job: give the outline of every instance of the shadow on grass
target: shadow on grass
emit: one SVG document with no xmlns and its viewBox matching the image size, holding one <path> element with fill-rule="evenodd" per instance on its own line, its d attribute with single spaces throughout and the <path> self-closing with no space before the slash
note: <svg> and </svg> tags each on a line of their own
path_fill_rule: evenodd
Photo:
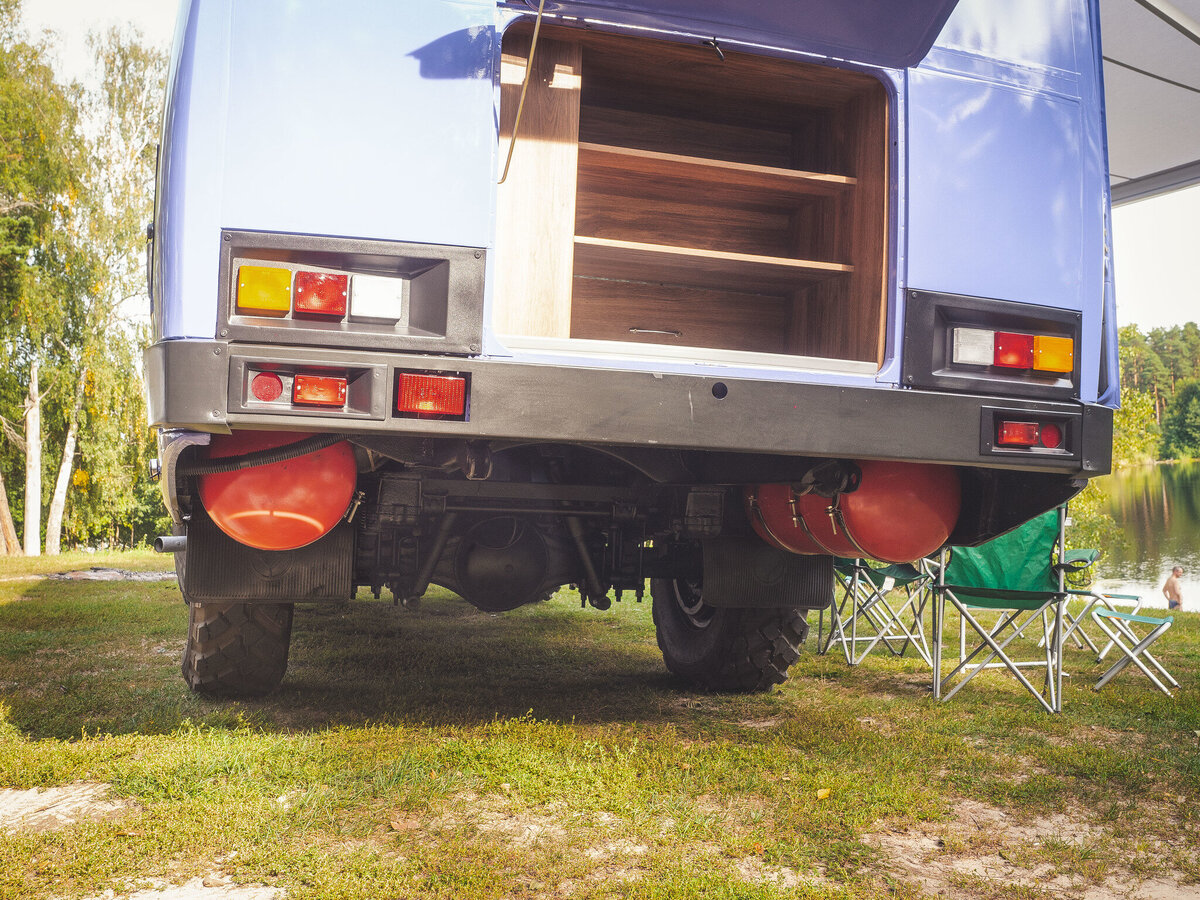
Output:
<svg viewBox="0 0 1200 900">
<path fill-rule="evenodd" d="M 396 609 L 387 603 L 358 601 L 346 607 L 301 607 L 297 612 L 290 669 L 281 691 L 260 706 L 285 726 L 303 728 L 380 721 L 430 725 L 473 724 L 530 713 L 540 719 L 585 723 L 669 718 L 679 706 L 678 689 L 685 686 L 667 674 L 654 639 L 649 602 L 623 604 L 606 613 L 580 609 L 576 594 L 563 592 L 550 601 L 502 614 L 483 613 L 444 592 L 434 592 L 415 610 Z"/>
<path fill-rule="evenodd" d="M 31 738 L 77 739 L 81 734 L 169 733 L 188 721 L 216 726 L 248 724 L 267 730 L 309 730 L 366 724 L 473 725 L 529 714 L 546 721 L 588 723 L 631 721 L 667 723 L 688 715 L 687 686 L 667 673 L 655 642 L 649 602 L 626 601 L 607 612 L 580 609 L 576 594 L 564 591 L 547 602 L 501 614 L 482 613 L 447 592 L 434 589 L 417 609 L 395 608 L 390 602 L 360 599 L 345 605 L 297 605 L 288 672 L 280 689 L 264 699 L 214 701 L 190 693 L 179 672 L 187 615 L 174 584 L 41 583 L 21 587 L 20 597 L 0 602 L 0 702 L 8 706 L 8 721 Z"/>
</svg>

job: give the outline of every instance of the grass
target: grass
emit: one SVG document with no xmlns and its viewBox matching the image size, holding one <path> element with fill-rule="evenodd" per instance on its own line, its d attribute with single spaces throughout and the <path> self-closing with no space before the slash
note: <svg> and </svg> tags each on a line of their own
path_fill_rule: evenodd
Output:
<svg viewBox="0 0 1200 900">
<path fill-rule="evenodd" d="M 649 606 L 625 602 L 604 613 L 581 609 L 573 593 L 499 616 L 480 612 L 436 590 L 414 611 L 371 600 L 298 610 L 289 673 L 281 692 L 260 702 L 214 703 L 188 693 L 177 671 L 187 615 L 173 583 L 0 580 L 0 786 L 20 788 L 100 781 L 130 804 L 121 817 L 81 820 L 60 831 L 0 833 L 0 897 L 90 897 L 219 871 L 239 882 L 277 885 L 291 897 L 822 897 L 927 896 L 887 840 L 928 838 L 911 856 L 960 897 L 1082 896 L 1112 878 L 1200 880 L 1200 775 L 1198 685 L 1200 622 L 1192 614 L 1179 615 L 1160 656 L 1184 686 L 1171 701 L 1130 670 L 1096 695 L 1094 660 L 1073 650 L 1062 716 L 1047 716 L 1007 678 L 984 674 L 947 705 L 930 701 L 928 669 L 915 660 L 874 656 L 852 669 L 838 656 L 805 654 L 784 686 L 764 696 L 732 697 L 693 692 L 667 675 L 655 644 Z M 165 559 L 144 555 L 5 562 L 0 577 L 87 566 L 162 567 Z M 984 879 L 965 863 L 994 857 L 1038 878 Z"/>
</svg>

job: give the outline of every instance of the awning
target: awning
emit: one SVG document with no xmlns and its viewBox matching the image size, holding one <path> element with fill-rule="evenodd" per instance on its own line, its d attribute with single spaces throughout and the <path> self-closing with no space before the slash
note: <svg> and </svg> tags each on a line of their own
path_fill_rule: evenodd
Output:
<svg viewBox="0 0 1200 900">
<path fill-rule="evenodd" d="M 1101 14 L 1111 183 L 1114 203 L 1128 202 L 1200 183 L 1200 0 L 1101 0 Z"/>
</svg>

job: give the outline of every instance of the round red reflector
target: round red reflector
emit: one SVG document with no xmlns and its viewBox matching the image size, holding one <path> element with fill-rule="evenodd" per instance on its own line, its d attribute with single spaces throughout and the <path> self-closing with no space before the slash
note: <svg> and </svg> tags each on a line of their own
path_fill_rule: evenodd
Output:
<svg viewBox="0 0 1200 900">
<path fill-rule="evenodd" d="M 273 402 L 281 397 L 283 390 L 282 380 L 277 374 L 266 372 L 260 372 L 255 375 L 251 383 L 251 391 L 255 399 L 264 402 Z"/>
<path fill-rule="evenodd" d="M 356 465 L 353 449 L 344 441 L 326 448 L 284 461 L 225 473 L 202 475 L 199 480 L 199 493 L 204 506 L 212 520 L 226 535 L 243 544 L 263 550 L 289 550 L 305 546 L 324 536 L 337 524 L 348 508 L 356 486 Z M 286 432 L 257 432 L 243 431 L 227 435 L 215 435 L 208 449 L 208 459 L 240 456 L 256 451 L 285 446 L 303 439 L 304 435 Z"/>
<path fill-rule="evenodd" d="M 1057 449 L 1063 446 L 1063 433 L 1061 427 L 1055 424 L 1048 423 L 1041 426 L 1040 433 L 1040 441 L 1043 446 L 1049 449 Z"/>
</svg>

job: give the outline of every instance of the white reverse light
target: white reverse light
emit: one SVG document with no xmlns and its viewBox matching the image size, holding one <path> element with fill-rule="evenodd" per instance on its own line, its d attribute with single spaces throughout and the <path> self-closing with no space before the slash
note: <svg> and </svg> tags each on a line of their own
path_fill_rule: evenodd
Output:
<svg viewBox="0 0 1200 900">
<path fill-rule="evenodd" d="M 994 331 L 982 329 L 962 328 L 953 328 L 952 362 L 959 364 L 989 366 L 993 365 L 995 352 Z"/>
<path fill-rule="evenodd" d="M 393 325 L 405 318 L 405 294 L 406 280 L 370 275 L 354 274 L 351 279 L 349 316 L 351 320 L 384 323 Z"/>
</svg>

